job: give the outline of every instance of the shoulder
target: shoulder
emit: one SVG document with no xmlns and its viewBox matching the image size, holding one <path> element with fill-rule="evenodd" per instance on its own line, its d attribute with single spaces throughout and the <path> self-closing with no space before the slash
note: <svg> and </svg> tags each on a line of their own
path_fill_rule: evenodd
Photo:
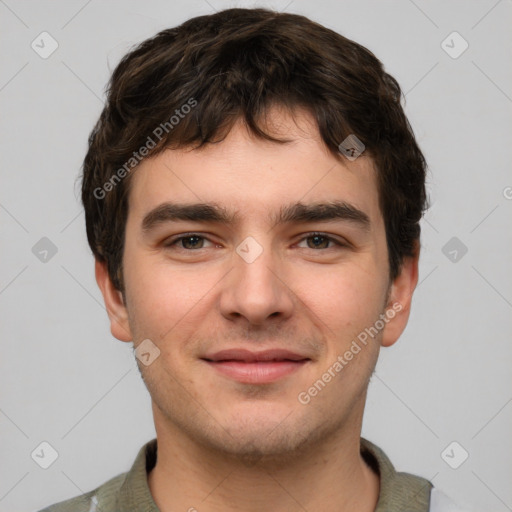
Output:
<svg viewBox="0 0 512 512">
<path fill-rule="evenodd" d="M 433 487 L 431 491 L 429 512 L 472 512 L 465 508 L 460 507 L 445 494 L 435 487 Z"/>
<path fill-rule="evenodd" d="M 122 473 L 112 478 L 95 489 L 81 495 L 75 497 L 52 505 L 39 511 L 40 512 L 114 512 L 115 502 L 120 488 L 125 480 L 127 473 Z M 101 509 L 99 504 L 101 502 Z"/>
</svg>

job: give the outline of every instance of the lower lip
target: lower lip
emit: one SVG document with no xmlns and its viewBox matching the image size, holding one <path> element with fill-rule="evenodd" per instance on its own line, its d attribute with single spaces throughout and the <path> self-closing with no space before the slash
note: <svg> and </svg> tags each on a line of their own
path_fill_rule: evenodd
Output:
<svg viewBox="0 0 512 512">
<path fill-rule="evenodd" d="M 308 360 L 301 361 L 285 361 L 257 362 L 247 363 L 236 361 L 223 361 L 219 362 L 207 361 L 208 364 L 224 375 L 243 383 L 258 384 L 270 383 L 293 373 L 301 368 Z"/>
</svg>

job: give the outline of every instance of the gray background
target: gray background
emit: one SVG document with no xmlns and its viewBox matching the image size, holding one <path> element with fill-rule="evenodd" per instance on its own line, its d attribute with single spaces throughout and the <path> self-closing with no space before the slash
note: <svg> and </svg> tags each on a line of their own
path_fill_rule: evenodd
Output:
<svg viewBox="0 0 512 512">
<path fill-rule="evenodd" d="M 512 186 L 511 159 L 512 67 L 512 4 L 511 0 L 453 1 L 283 1 L 256 4 L 306 15 L 370 48 L 384 63 L 406 92 L 406 111 L 430 165 L 429 188 L 432 206 L 423 222 L 420 279 L 409 324 L 399 343 L 383 351 L 369 390 L 362 435 L 384 448 L 397 469 L 423 475 L 461 504 L 480 510 L 503 512 L 512 509 L 512 388 L 511 384 L 512 272 Z M 136 367 L 131 345 L 113 339 L 93 272 L 93 259 L 87 246 L 77 178 L 90 131 L 102 107 L 104 87 L 113 68 L 133 44 L 193 16 L 232 6 L 254 7 L 253 2 L 193 1 L 38 1 L 0 0 L 1 63 L 0 67 L 1 147 L 0 219 L 1 223 L 0 307 L 2 311 L 0 373 L 0 511 L 31 511 L 89 490 L 129 468 L 143 443 L 155 436 L 148 394 Z M 51 444 L 60 456 L 48 469 L 42 469 L 30 456 L 43 440 Z M 46 30 L 60 45 L 52 55 L 43 60 L 30 46 Z M 455 30 L 470 44 L 468 50 L 453 59 L 440 44 Z M 51 240 L 58 252 L 44 254 L 45 245 L 44 236 Z M 461 50 L 461 40 L 448 38 L 451 53 Z M 453 440 L 459 443 L 446 459 L 440 455 Z M 455 470 L 447 464 L 460 462 L 465 449 L 470 457 Z"/>
</svg>

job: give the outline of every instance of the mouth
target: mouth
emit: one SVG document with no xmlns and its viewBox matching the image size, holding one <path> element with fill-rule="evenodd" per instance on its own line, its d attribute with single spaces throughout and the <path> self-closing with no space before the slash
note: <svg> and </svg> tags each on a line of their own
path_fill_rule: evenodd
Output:
<svg viewBox="0 0 512 512">
<path fill-rule="evenodd" d="M 268 350 L 260 352 L 253 352 L 242 349 L 232 349 L 220 351 L 202 358 L 211 368 L 223 375 L 242 383 L 253 384 L 262 384 L 274 382 L 291 374 L 296 372 L 311 360 L 309 357 L 286 350 Z"/>
</svg>

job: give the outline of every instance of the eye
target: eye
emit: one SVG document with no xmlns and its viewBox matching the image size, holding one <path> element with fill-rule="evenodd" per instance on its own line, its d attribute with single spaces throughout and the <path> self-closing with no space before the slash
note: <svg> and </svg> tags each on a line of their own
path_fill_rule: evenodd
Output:
<svg viewBox="0 0 512 512">
<path fill-rule="evenodd" d="M 328 235 L 322 233 L 314 232 L 316 233 L 311 233 L 301 239 L 301 240 L 311 240 L 311 243 L 307 242 L 307 248 L 314 249 L 330 249 L 335 247 L 329 246 L 326 245 L 333 244 L 340 247 L 348 247 L 348 245 Z"/>
<path fill-rule="evenodd" d="M 207 241 L 208 239 L 198 234 L 194 233 L 189 233 L 170 240 L 163 245 L 167 248 L 176 246 L 178 249 L 187 250 L 196 250 L 204 248 L 204 241 Z"/>
<path fill-rule="evenodd" d="M 208 248 L 209 247 L 205 247 L 205 242 L 215 245 L 215 244 L 202 235 L 195 233 L 187 233 L 171 239 L 164 243 L 164 247 L 169 248 L 176 248 L 177 250 L 192 251 Z M 306 241 L 307 247 L 302 247 L 300 248 L 315 249 L 322 249 L 324 250 L 336 248 L 333 246 L 342 247 L 348 247 L 348 243 L 344 243 L 324 233 L 318 232 L 308 234 L 301 239 L 299 243 Z"/>
</svg>

